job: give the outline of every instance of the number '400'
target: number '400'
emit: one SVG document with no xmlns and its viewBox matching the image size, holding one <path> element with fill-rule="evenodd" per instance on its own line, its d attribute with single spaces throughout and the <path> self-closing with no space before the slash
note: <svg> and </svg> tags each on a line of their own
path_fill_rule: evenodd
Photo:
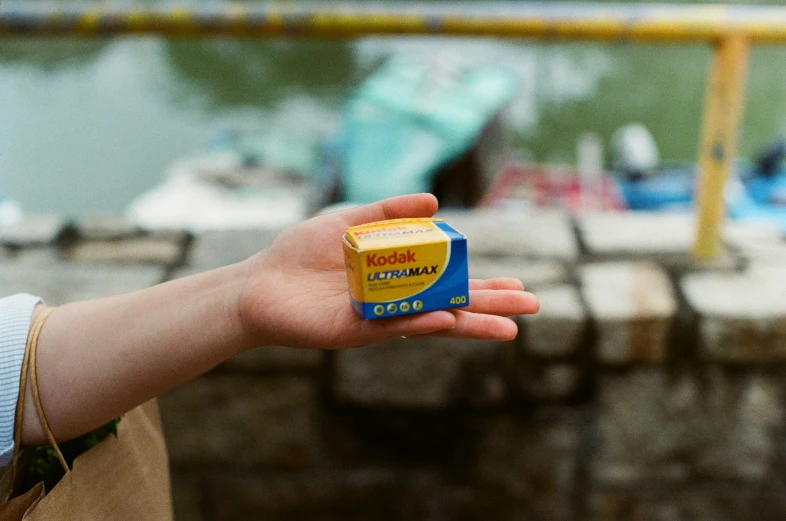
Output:
<svg viewBox="0 0 786 521">
<path fill-rule="evenodd" d="M 450 304 L 454 305 L 461 304 L 466 304 L 467 302 L 467 297 L 465 296 L 455 296 L 457 297 L 452 297 L 450 300 Z"/>
</svg>

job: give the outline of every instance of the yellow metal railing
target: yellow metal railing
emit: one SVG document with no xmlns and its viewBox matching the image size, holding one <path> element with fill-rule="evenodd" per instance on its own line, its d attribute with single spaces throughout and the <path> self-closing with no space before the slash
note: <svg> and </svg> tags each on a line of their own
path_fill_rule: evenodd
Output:
<svg viewBox="0 0 786 521">
<path fill-rule="evenodd" d="M 254 4 L 146 5 L 15 3 L 0 2 L 0 36 L 96 36 L 131 35 L 272 37 L 278 36 L 340 38 L 386 34 L 484 36 L 562 40 L 669 42 L 705 42 L 715 47 L 708 85 L 698 161 L 699 169 L 698 219 L 694 255 L 701 260 L 712 260 L 721 249 L 720 230 L 724 212 L 723 189 L 735 159 L 750 45 L 760 43 L 786 43 L 786 8 L 762 6 L 686 6 L 546 3 L 542 4 L 395 4 L 387 6 L 359 4 Z"/>
</svg>

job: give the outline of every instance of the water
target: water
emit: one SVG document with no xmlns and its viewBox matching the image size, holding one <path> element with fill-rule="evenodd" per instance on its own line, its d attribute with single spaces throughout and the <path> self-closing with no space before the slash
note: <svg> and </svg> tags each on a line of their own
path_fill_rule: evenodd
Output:
<svg viewBox="0 0 786 521">
<path fill-rule="evenodd" d="M 397 53 L 434 54 L 507 63 L 519 78 L 519 94 L 505 115 L 517 153 L 542 161 L 574 161 L 576 139 L 585 132 L 596 132 L 606 142 L 615 128 L 636 120 L 651 128 L 665 160 L 691 160 L 695 158 L 710 50 L 704 46 L 616 44 L 547 44 L 464 39 L 370 38 L 349 42 L 280 40 L 259 42 L 222 40 L 168 40 L 157 38 L 124 38 L 111 40 L 0 40 L 0 190 L 20 201 L 28 212 L 48 212 L 74 216 L 120 212 L 133 197 L 157 183 L 172 160 L 200 151 L 209 135 L 221 128 L 327 133 L 338 125 L 337 112 L 352 88 L 386 57 Z M 741 153 L 751 156 L 772 138 L 786 134 L 786 48 L 764 47 L 754 50 L 750 71 L 746 112 L 741 132 Z"/>
</svg>

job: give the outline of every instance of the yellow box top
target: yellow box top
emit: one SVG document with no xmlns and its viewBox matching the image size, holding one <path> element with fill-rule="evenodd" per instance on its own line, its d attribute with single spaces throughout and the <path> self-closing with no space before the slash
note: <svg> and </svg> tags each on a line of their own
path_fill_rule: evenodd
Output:
<svg viewBox="0 0 786 521">
<path fill-rule="evenodd" d="M 374 222 L 349 228 L 346 233 L 345 238 L 352 247 L 359 250 L 369 250 L 417 244 L 423 244 L 447 241 L 447 237 L 434 223 L 444 221 L 437 218 L 405 218 Z"/>
</svg>

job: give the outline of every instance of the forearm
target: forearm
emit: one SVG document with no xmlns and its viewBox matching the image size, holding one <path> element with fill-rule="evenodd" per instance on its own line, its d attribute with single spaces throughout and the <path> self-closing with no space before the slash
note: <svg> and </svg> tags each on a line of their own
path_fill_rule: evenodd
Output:
<svg viewBox="0 0 786 521">
<path fill-rule="evenodd" d="M 237 308 L 238 295 L 245 280 L 245 264 L 236 264 L 217 270 L 173 281 L 130 294 L 69 304 L 55 309 L 44 326 L 38 346 L 38 381 L 44 407 L 50 426 L 58 439 L 67 439 L 88 431 L 159 394 L 209 370 L 224 360 L 248 347 Z M 45 441 L 28 386 L 22 442 L 32 444 Z"/>
</svg>

